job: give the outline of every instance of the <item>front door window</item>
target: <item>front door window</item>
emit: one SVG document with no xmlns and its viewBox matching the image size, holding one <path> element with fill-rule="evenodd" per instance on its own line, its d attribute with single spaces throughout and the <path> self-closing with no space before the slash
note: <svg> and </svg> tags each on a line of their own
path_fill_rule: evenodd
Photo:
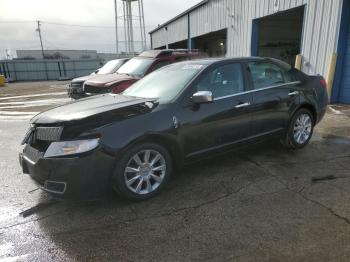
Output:
<svg viewBox="0 0 350 262">
<path fill-rule="evenodd" d="M 209 73 L 201 80 L 197 86 L 197 91 L 211 91 L 213 95 L 214 99 L 217 99 L 239 93 L 244 92 L 244 84 L 241 66 L 239 63 L 230 64 L 218 67 Z"/>
</svg>

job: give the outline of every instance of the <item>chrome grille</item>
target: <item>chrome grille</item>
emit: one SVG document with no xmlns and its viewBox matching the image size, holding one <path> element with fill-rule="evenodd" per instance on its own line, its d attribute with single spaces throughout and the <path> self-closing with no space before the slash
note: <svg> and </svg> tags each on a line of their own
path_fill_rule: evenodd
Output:
<svg viewBox="0 0 350 262">
<path fill-rule="evenodd" d="M 101 94 L 106 93 L 110 90 L 104 89 L 106 88 L 97 87 L 89 85 L 84 85 L 84 92 L 86 93 Z"/>
<path fill-rule="evenodd" d="M 35 130 L 35 139 L 45 141 L 58 141 L 60 140 L 63 129 L 63 127 L 36 127 Z"/>
<path fill-rule="evenodd" d="M 84 82 L 71 82 L 71 87 L 77 88 L 81 88 L 82 87 Z"/>
</svg>

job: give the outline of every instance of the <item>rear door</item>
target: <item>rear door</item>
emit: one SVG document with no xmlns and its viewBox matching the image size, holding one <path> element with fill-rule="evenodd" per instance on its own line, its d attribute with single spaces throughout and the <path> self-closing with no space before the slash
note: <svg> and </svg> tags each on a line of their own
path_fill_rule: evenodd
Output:
<svg viewBox="0 0 350 262">
<path fill-rule="evenodd" d="M 287 126 L 290 114 L 290 109 L 294 107 L 299 101 L 300 95 L 298 90 L 300 86 L 300 82 L 295 80 L 293 75 L 285 68 L 275 63 L 268 61 L 255 61 L 246 63 L 251 80 L 252 95 L 253 93 L 251 110 L 252 114 L 252 136 L 257 136 L 277 132 L 286 128 Z"/>
<path fill-rule="evenodd" d="M 243 69 L 240 63 L 235 62 L 217 66 L 204 75 L 195 86 L 192 92 L 205 91 L 211 91 L 214 99 L 213 103 L 203 104 L 196 106 L 191 105 L 184 108 L 183 117 L 186 119 L 180 119 L 184 124 L 181 129 L 181 134 L 184 146 L 184 150 L 187 156 L 193 156 L 207 151 L 224 147 L 249 137 L 251 121 L 249 104 L 250 105 L 252 98 L 251 93 L 246 93 L 245 82 L 245 78 L 243 74 Z"/>
</svg>

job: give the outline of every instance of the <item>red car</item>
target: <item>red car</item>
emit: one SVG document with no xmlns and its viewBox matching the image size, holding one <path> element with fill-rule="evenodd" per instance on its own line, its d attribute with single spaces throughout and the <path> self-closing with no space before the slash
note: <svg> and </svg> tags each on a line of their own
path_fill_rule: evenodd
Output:
<svg viewBox="0 0 350 262">
<path fill-rule="evenodd" d="M 97 76 L 85 82 L 83 88 L 84 95 L 94 95 L 106 93 L 121 93 L 134 83 L 142 78 L 146 75 L 164 66 L 177 62 L 207 57 L 206 55 L 196 50 L 190 50 L 183 49 L 179 50 L 154 50 L 146 51 L 128 61 L 113 74 Z"/>
</svg>

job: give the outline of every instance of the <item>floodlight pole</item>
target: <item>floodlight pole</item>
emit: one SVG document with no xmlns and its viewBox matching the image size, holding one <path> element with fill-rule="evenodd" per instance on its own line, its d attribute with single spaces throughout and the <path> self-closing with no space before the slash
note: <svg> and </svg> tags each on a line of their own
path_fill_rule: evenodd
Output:
<svg viewBox="0 0 350 262">
<path fill-rule="evenodd" d="M 117 4 L 117 0 L 114 0 L 115 14 L 115 31 L 116 37 L 115 35 L 116 39 L 116 54 L 120 53 L 119 52 L 119 46 L 118 31 L 118 13 Z"/>
</svg>

